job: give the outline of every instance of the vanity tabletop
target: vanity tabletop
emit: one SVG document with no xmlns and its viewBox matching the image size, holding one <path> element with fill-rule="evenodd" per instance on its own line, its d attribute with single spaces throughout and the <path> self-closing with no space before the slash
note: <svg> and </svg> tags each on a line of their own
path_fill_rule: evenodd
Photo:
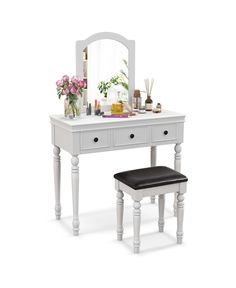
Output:
<svg viewBox="0 0 236 288">
<path fill-rule="evenodd" d="M 99 128 L 100 127 L 118 125 L 124 126 L 127 125 L 143 124 L 153 124 L 157 121 L 161 123 L 166 122 L 184 122 L 185 115 L 180 113 L 175 112 L 166 110 L 162 110 L 162 112 L 160 113 L 147 112 L 143 114 L 139 114 L 125 118 L 104 118 L 106 117 L 92 115 L 88 116 L 85 114 L 81 114 L 80 118 L 74 119 L 70 119 L 66 118 L 62 115 L 51 115 L 50 118 L 52 124 L 62 127 L 68 130 L 79 130 L 75 128 L 90 127 L 95 127 Z"/>
</svg>

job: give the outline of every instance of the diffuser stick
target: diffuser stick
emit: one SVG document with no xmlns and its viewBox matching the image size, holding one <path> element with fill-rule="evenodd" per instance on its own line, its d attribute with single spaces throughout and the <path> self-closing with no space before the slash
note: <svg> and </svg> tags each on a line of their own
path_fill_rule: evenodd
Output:
<svg viewBox="0 0 236 288">
<path fill-rule="evenodd" d="M 145 83 L 147 95 L 149 95 L 149 79 L 145 79 L 144 81 Z"/>
<path fill-rule="evenodd" d="M 153 77 L 151 80 L 150 91 L 149 90 L 150 94 L 148 95 L 151 95 L 154 81 Z"/>
</svg>

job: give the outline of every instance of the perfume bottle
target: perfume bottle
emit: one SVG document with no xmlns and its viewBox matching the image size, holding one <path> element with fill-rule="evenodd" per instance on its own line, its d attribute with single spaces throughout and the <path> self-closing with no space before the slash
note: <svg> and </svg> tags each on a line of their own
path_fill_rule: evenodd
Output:
<svg viewBox="0 0 236 288">
<path fill-rule="evenodd" d="M 152 89 L 153 87 L 154 80 L 152 77 L 151 81 L 148 79 L 144 79 L 145 84 L 146 88 L 147 98 L 145 101 L 145 110 L 148 111 L 152 111 L 153 107 L 153 102 L 151 98 Z"/>
<path fill-rule="evenodd" d="M 141 104 L 142 102 L 140 90 L 136 89 L 134 92 L 134 109 L 139 109 L 141 108 Z"/>
<path fill-rule="evenodd" d="M 156 107 L 157 113 L 161 113 L 162 109 L 161 104 L 159 102 Z"/>
</svg>

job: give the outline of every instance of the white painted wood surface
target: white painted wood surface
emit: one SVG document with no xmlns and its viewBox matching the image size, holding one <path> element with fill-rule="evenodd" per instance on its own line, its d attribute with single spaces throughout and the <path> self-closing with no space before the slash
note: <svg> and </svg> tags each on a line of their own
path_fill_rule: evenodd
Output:
<svg viewBox="0 0 236 288">
<path fill-rule="evenodd" d="M 150 156 L 151 160 L 151 167 L 157 166 L 156 165 L 156 146 L 151 146 L 151 158 Z M 155 204 L 155 195 L 154 195 L 150 197 L 151 203 L 154 204 Z"/>
<path fill-rule="evenodd" d="M 72 132 L 80 131 L 96 129 L 101 129 L 105 127 L 123 127 L 132 126 L 133 122 L 133 126 L 137 127 L 145 126 L 148 122 L 151 125 L 158 125 L 163 123 L 167 124 L 184 122 L 185 116 L 183 114 L 167 110 L 164 110 L 160 113 L 148 112 L 144 114 L 139 114 L 135 116 L 127 118 L 105 118 L 98 116 L 93 115 L 89 116 L 82 114 L 80 118 L 71 120 L 71 119 L 66 118 L 62 115 L 50 115 L 51 123 L 61 127 L 69 131 L 74 131 Z"/>
<path fill-rule="evenodd" d="M 81 118 L 73 120 L 68 119 L 61 115 L 56 115 L 50 116 L 52 131 L 52 144 L 57 147 L 54 153 L 54 172 L 55 184 L 56 206 L 56 216 L 59 220 L 61 214 L 60 195 L 60 158 L 58 149 L 62 149 L 68 152 L 72 155 L 72 184 L 73 206 L 73 233 L 78 236 L 79 230 L 79 218 L 78 214 L 79 190 L 79 178 L 78 155 L 83 154 L 124 149 L 131 149 L 141 147 L 152 147 L 151 158 L 151 165 L 155 165 L 156 161 L 155 150 L 155 146 L 160 145 L 176 144 L 180 145 L 183 141 L 184 124 L 185 116 L 179 113 L 163 110 L 163 112 L 158 114 L 152 112 L 127 118 L 104 118 L 97 116 L 87 116 L 82 114 Z M 178 154 L 176 160 L 176 167 L 180 167 L 180 159 Z M 164 131 L 169 131 L 170 128 L 170 134 L 165 135 Z M 157 195 L 153 191 L 153 198 Z M 129 137 L 132 133 L 135 137 Z"/>
<path fill-rule="evenodd" d="M 123 237 L 123 220 L 124 206 L 124 202 L 123 198 L 124 194 L 121 190 L 118 190 L 117 193 L 117 240 L 121 241 Z"/>
<path fill-rule="evenodd" d="M 79 209 L 79 170 L 78 163 L 79 165 L 79 160 L 77 155 L 73 155 L 71 161 L 72 166 L 71 170 L 72 186 L 72 190 L 73 208 L 73 220 L 72 224 L 73 228 L 73 234 L 76 236 L 78 236 L 79 232 L 79 213 L 78 215 Z"/>
<path fill-rule="evenodd" d="M 136 201 L 140 201 L 144 198 L 149 196 L 165 194 L 169 193 L 173 193 L 178 192 L 180 188 L 180 184 L 178 183 L 174 184 L 166 185 L 144 189 L 135 190 L 127 185 L 117 180 L 115 180 L 115 188 L 116 190 L 120 190 L 130 195 L 133 200 Z"/>
<path fill-rule="evenodd" d="M 181 172 L 181 152 L 182 148 L 181 147 L 181 143 L 177 143 L 175 146 L 175 155 L 174 168 L 176 171 Z M 174 216 L 177 216 L 177 195 L 175 192 L 174 197 L 174 203 L 173 208 L 174 212 Z"/>
<path fill-rule="evenodd" d="M 154 187 L 150 188 L 136 190 L 125 184 L 115 179 L 115 189 L 118 190 L 117 197 L 121 198 L 121 194 L 118 194 L 120 190 L 130 195 L 134 201 L 133 208 L 134 208 L 133 213 L 133 229 L 134 227 L 133 245 L 134 253 L 139 253 L 140 249 L 140 232 L 141 212 L 141 208 L 140 210 L 141 205 L 140 201 L 145 197 L 149 197 L 154 195 L 158 195 L 159 217 L 158 222 L 159 228 L 159 232 L 164 232 L 164 220 L 165 198 L 165 194 L 170 193 L 177 193 L 177 230 L 176 234 L 177 238 L 177 244 L 182 244 L 183 234 L 183 226 L 184 204 L 184 193 L 186 192 L 186 188 L 187 182 L 178 183 L 161 186 Z M 117 216 L 120 220 L 120 211 L 117 210 L 119 214 Z M 123 239 L 119 236 L 118 241 Z M 119 224 L 120 227 L 120 221 Z M 122 229 L 123 232 L 123 226 Z"/>
<path fill-rule="evenodd" d="M 91 43 L 98 40 L 109 39 L 117 41 L 127 47 L 128 51 L 128 64 L 129 86 L 128 90 L 129 98 L 129 104 L 132 105 L 132 98 L 134 94 L 135 84 L 135 41 L 126 39 L 126 38 L 119 34 L 111 32 L 101 32 L 92 35 L 86 39 L 84 40 L 80 40 L 76 41 L 76 75 L 80 77 L 82 80 L 83 76 L 83 50 Z"/>
<path fill-rule="evenodd" d="M 165 202 L 165 194 L 160 194 L 158 197 L 159 214 L 158 224 L 159 226 L 159 232 L 163 232 L 164 230 L 164 218 Z"/>
<path fill-rule="evenodd" d="M 60 152 L 60 148 L 56 146 L 55 145 L 53 149 L 54 157 L 54 177 L 55 195 L 55 212 L 56 218 L 58 221 L 61 217 L 61 210 L 60 195 L 60 191 L 61 173 L 61 165 Z"/>
<path fill-rule="evenodd" d="M 183 226 L 184 208 L 184 194 L 186 191 L 186 183 L 181 183 L 179 192 L 177 194 L 177 234 L 177 242 L 178 244 L 182 244 L 183 234 Z"/>
<path fill-rule="evenodd" d="M 181 171 L 181 149 L 182 151 L 181 147 L 181 143 L 177 143 L 175 146 L 175 165 L 174 169 L 179 172 Z"/>
<path fill-rule="evenodd" d="M 168 111 L 164 111 L 159 114 L 150 112 L 145 114 L 127 118 L 106 118 L 95 116 L 88 116 L 82 115 L 80 119 L 72 120 L 66 119 L 62 116 L 51 116 L 52 132 L 52 143 L 57 146 L 73 155 L 116 150 L 161 145 L 183 143 L 184 115 Z M 170 138 L 163 133 L 170 127 L 170 122 L 175 129 L 174 138 Z M 99 138 L 97 142 L 93 142 L 95 138 Z M 157 131 L 154 138 L 154 131 L 159 130 Z M 133 134 L 133 139 L 129 136 Z M 160 138 L 156 138 L 158 134 Z"/>
<path fill-rule="evenodd" d="M 133 245 L 134 249 L 134 253 L 139 253 L 140 245 L 140 231 L 141 215 L 141 211 L 140 207 L 141 207 L 140 201 L 134 201 L 133 208 L 133 220 L 134 234 Z"/>
</svg>

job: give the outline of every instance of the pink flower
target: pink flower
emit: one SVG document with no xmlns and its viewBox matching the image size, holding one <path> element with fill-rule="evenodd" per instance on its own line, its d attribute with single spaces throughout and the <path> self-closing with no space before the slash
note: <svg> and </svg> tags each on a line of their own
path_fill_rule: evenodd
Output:
<svg viewBox="0 0 236 288">
<path fill-rule="evenodd" d="M 71 78 L 71 82 L 75 84 L 78 84 L 79 80 L 78 77 L 74 76 Z"/>
<path fill-rule="evenodd" d="M 57 84 L 59 87 L 63 87 L 64 83 L 63 80 L 59 80 L 58 79 Z"/>
<path fill-rule="evenodd" d="M 62 77 L 63 81 L 69 81 L 69 76 L 67 75 L 65 75 Z"/>
<path fill-rule="evenodd" d="M 72 86 L 70 90 L 71 93 L 76 95 L 77 91 L 76 87 L 74 86 Z"/>
<path fill-rule="evenodd" d="M 64 88 L 63 91 L 64 96 L 65 95 L 69 94 L 69 89 L 68 88 Z"/>
<path fill-rule="evenodd" d="M 61 80 L 56 81 L 57 88 L 57 92 L 59 96 L 64 95 L 68 96 L 70 95 L 74 95 L 81 96 L 82 98 L 83 93 L 83 89 L 87 87 L 87 82 L 88 81 L 79 79 L 79 77 L 75 76 L 71 77 L 71 79 L 68 75 L 64 75 Z"/>
<path fill-rule="evenodd" d="M 84 81 L 82 80 L 79 81 L 79 86 L 80 88 L 84 88 Z"/>
</svg>

